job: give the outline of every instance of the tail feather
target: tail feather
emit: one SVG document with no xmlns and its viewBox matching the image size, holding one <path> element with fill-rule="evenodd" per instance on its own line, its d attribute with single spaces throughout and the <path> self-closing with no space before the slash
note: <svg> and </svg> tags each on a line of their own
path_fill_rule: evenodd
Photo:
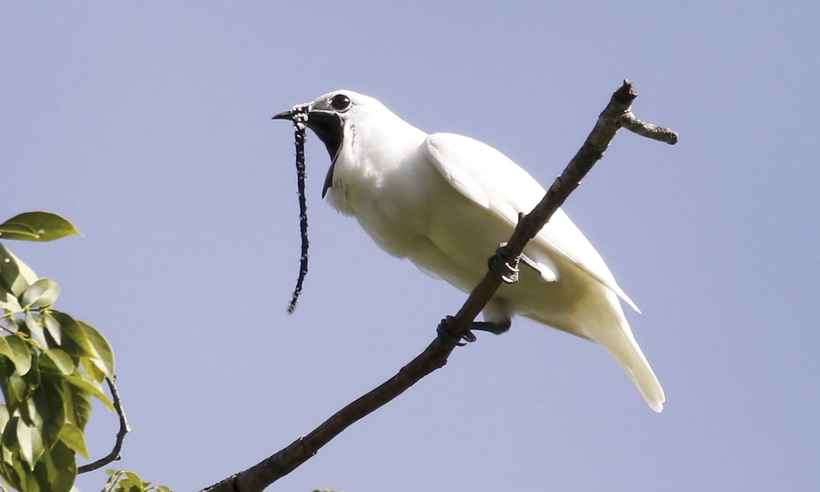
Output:
<svg viewBox="0 0 820 492">
<path fill-rule="evenodd" d="M 624 336 L 622 342 L 608 345 L 607 348 L 610 352 L 622 366 L 637 388 L 650 408 L 654 411 L 660 413 L 663 409 L 666 399 L 664 391 L 659 381 L 646 358 L 632 336 Z"/>
<path fill-rule="evenodd" d="M 590 338 L 604 346 L 620 364 L 635 385 L 650 408 L 656 412 L 662 412 L 666 399 L 664 391 L 650 364 L 636 341 L 618 300 L 612 292 L 606 292 L 604 296 L 597 298 L 594 306 L 587 306 L 582 311 L 585 315 L 586 332 Z"/>
</svg>

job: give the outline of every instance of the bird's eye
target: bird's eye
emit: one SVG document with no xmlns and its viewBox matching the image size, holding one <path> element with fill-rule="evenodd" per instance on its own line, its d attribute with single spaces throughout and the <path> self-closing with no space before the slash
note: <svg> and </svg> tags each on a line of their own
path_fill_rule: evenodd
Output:
<svg viewBox="0 0 820 492">
<path fill-rule="evenodd" d="M 337 94 L 331 99 L 330 103 L 333 109 L 340 111 L 346 111 L 350 107 L 351 101 L 346 95 L 342 94 Z"/>
</svg>

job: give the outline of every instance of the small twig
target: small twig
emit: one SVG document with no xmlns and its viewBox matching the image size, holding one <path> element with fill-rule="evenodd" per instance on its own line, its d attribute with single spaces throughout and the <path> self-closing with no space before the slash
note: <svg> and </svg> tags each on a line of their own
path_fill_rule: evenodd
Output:
<svg viewBox="0 0 820 492">
<path fill-rule="evenodd" d="M 423 377 L 446 364 L 448 357 L 461 337 L 467 332 L 472 322 L 493 296 L 501 283 L 501 277 L 489 271 L 473 290 L 455 317 L 445 318 L 445 331 L 450 335 L 436 337 L 424 351 L 403 367 L 393 377 L 341 409 L 312 431 L 266 459 L 246 470 L 233 475 L 205 489 L 212 492 L 254 492 L 262 490 L 276 480 L 289 473 L 317 453 L 319 449 L 349 426 L 382 406 L 409 388 Z M 505 248 L 505 254 L 512 258 L 520 256 L 527 242 L 537 234 L 600 158 L 619 128 L 628 124 L 630 130 L 653 139 L 675 143 L 669 136 L 675 133 L 639 121 L 630 114 L 630 105 L 637 96 L 630 82 L 624 81 L 623 85 L 615 92 L 582 146 L 536 207 L 519 221 Z"/>
<path fill-rule="evenodd" d="M 630 111 L 626 111 L 621 118 L 621 125 L 625 128 L 641 136 L 673 145 L 678 142 L 678 137 L 677 133 L 667 128 L 659 127 L 651 123 L 645 122 L 639 119 Z"/>
<path fill-rule="evenodd" d="M 96 470 L 108 464 L 121 459 L 120 454 L 126 434 L 131 430 L 123 407 L 121 401 L 117 387 L 114 379 L 106 377 L 106 381 L 113 400 L 113 405 L 119 417 L 119 429 L 116 435 L 116 440 L 113 449 L 109 454 L 93 462 L 78 467 L 77 473 L 81 474 Z"/>
</svg>

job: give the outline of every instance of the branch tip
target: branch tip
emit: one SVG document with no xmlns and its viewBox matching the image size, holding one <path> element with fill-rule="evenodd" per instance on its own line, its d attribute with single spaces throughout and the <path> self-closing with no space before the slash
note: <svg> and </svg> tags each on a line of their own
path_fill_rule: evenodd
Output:
<svg viewBox="0 0 820 492">
<path fill-rule="evenodd" d="M 613 99 L 622 104 L 626 105 L 630 105 L 638 95 L 634 88 L 632 82 L 625 78 L 621 85 L 613 94 Z"/>
<path fill-rule="evenodd" d="M 668 128 L 658 126 L 649 122 L 645 122 L 636 117 L 631 111 L 627 111 L 621 116 L 620 125 L 630 131 L 644 137 L 674 145 L 678 142 L 678 136 L 676 132 Z"/>
</svg>

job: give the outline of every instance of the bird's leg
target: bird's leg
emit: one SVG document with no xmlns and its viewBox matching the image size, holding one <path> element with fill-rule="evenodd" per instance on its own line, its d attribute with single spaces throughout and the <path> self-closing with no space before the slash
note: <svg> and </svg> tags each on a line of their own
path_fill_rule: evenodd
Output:
<svg viewBox="0 0 820 492">
<path fill-rule="evenodd" d="M 508 319 L 501 321 L 487 321 L 473 322 L 471 326 L 471 330 L 485 331 L 496 335 L 500 335 L 506 332 L 510 329 L 511 325 L 511 321 L 508 317 Z"/>
<path fill-rule="evenodd" d="M 508 251 L 506 243 L 501 243 L 494 255 L 488 259 L 488 266 L 489 270 L 496 274 L 501 281 L 507 284 L 513 284 L 518 282 L 519 274 L 519 257 L 512 258 Z"/>
<path fill-rule="evenodd" d="M 456 342 L 456 345 L 461 346 L 474 342 L 478 340 L 472 330 L 484 331 L 498 335 L 502 334 L 509 330 L 511 325 L 511 320 L 507 319 L 502 321 L 475 321 L 471 323 L 470 329 L 463 334 Z M 456 337 L 449 331 L 449 324 L 453 316 L 448 316 L 439 323 L 437 329 L 437 333 L 440 338 L 452 340 Z"/>
<path fill-rule="evenodd" d="M 512 257 L 507 247 L 507 243 L 501 243 L 496 250 L 495 254 L 488 259 L 488 268 L 498 277 L 501 282 L 508 284 L 514 284 L 518 282 L 519 278 L 519 257 Z M 518 218 L 519 223 L 525 215 L 519 212 Z"/>
<path fill-rule="evenodd" d="M 484 314 L 485 321 L 471 323 L 470 328 L 455 340 L 456 336 L 452 334 L 449 328 L 452 316 L 448 316 L 439 323 L 437 331 L 439 337 L 450 341 L 455 341 L 458 347 L 478 340 L 472 330 L 484 331 L 498 335 L 504 333 L 510 329 L 511 321 L 509 314 L 504 307 L 504 301 L 496 300 L 485 305 Z M 497 275 L 502 282 L 512 284 L 518 282 L 520 257 L 513 258 L 509 253 L 506 243 L 501 243 L 493 256 L 488 259 L 488 268 Z M 533 266 L 534 262 L 522 255 L 526 264 Z"/>
</svg>

